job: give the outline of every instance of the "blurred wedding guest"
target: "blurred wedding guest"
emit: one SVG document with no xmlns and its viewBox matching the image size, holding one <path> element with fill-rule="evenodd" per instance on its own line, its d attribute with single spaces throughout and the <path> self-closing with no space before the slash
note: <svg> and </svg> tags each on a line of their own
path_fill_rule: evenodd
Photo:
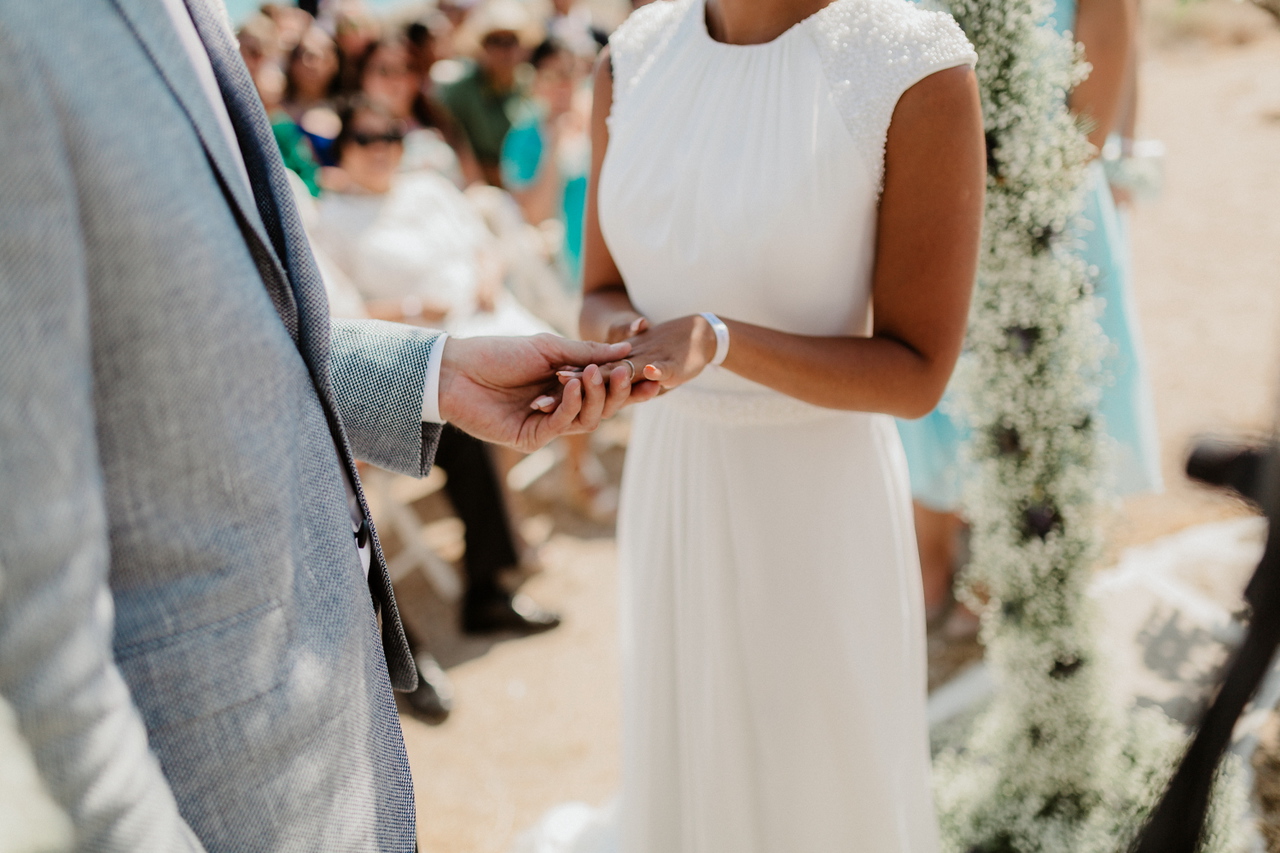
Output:
<svg viewBox="0 0 1280 853">
<path fill-rule="evenodd" d="M 313 26 L 306 31 L 290 53 L 286 69 L 287 84 L 283 102 L 284 108 L 296 119 L 300 119 L 306 111 L 315 107 L 329 106 L 337 94 L 338 56 L 336 44 L 332 38 L 319 27 Z"/>
<path fill-rule="evenodd" d="M 347 183 L 321 197 L 313 240 L 360 292 L 371 317 L 429 324 L 456 336 L 532 334 L 549 330 L 502 289 L 502 265 L 491 235 L 464 195 L 450 181 L 433 172 L 399 173 L 399 162 L 403 154 L 404 126 L 384 106 L 359 96 L 342 112 L 343 126 L 337 145 L 340 167 Z M 522 595 L 513 596 L 503 585 L 504 576 L 521 567 L 523 549 L 511 519 L 501 481 L 487 447 L 459 431 L 445 429 L 435 462 L 450 475 L 445 489 L 465 529 L 465 589 L 460 624 L 466 633 L 484 634 L 497 631 L 538 632 L 558 626 L 559 618 Z"/>
<path fill-rule="evenodd" d="M 477 0 L 438 0 L 437 8 L 449 21 L 455 30 L 463 25 L 467 17 L 477 4 Z"/>
<path fill-rule="evenodd" d="M 500 161 L 502 141 L 514 121 L 527 107 L 527 95 L 518 73 L 530 50 L 541 41 L 541 29 L 525 6 L 517 0 L 487 0 L 468 16 L 464 30 L 475 46 L 473 61 L 467 65 L 460 78 L 442 89 L 441 98 L 461 127 L 473 150 L 487 181 L 501 187 Z"/>
<path fill-rule="evenodd" d="M 261 75 L 273 67 L 278 73 L 281 50 L 281 40 L 278 26 L 272 18 L 265 14 L 260 13 L 252 15 L 243 22 L 236 33 L 239 49 L 246 66 L 257 87 L 261 90 L 263 84 L 259 82 Z M 282 90 L 276 93 L 276 102 L 282 95 Z"/>
<path fill-rule="evenodd" d="M 401 168 L 404 172 L 431 169 L 447 177 L 460 188 L 484 178 L 467 141 L 449 112 L 429 91 L 429 76 L 421 72 L 407 36 L 399 33 L 383 37 L 369 47 L 361 63 L 360 86 L 363 94 L 389 111 L 407 130 Z"/>
<path fill-rule="evenodd" d="M 367 11 L 362 0 L 344 0 L 334 12 L 334 32 L 340 63 L 338 88 L 342 94 L 351 94 L 359 90 L 359 66 L 361 58 L 367 53 L 369 47 L 382 35 L 382 24 Z"/>
<path fill-rule="evenodd" d="M 318 166 L 310 140 L 293 119 L 281 106 L 287 82 L 281 69 L 278 29 L 273 19 L 261 14 L 248 18 L 236 33 L 241 54 L 269 118 L 273 134 L 286 166 L 301 179 L 312 196 L 319 195 Z"/>
<path fill-rule="evenodd" d="M 258 8 L 261 14 L 271 19 L 277 28 L 280 50 L 286 54 L 291 52 L 314 22 L 313 14 L 293 4 L 265 3 Z"/>
<path fill-rule="evenodd" d="M 588 4 L 579 0 L 552 0 L 552 14 L 548 19 L 546 25 L 547 35 L 557 39 L 580 57 L 592 56 L 607 43 L 607 34 L 594 24 L 590 8 Z"/>
<path fill-rule="evenodd" d="M 535 107 L 513 126 L 505 138 L 502 149 L 502 181 L 519 204 L 527 222 L 535 225 L 551 220 L 559 222 L 564 234 L 561 254 L 567 280 L 576 291 L 580 286 L 583 222 L 590 157 L 589 119 L 591 94 L 582 88 L 584 76 L 573 49 L 557 38 L 549 38 L 534 50 L 530 61 L 535 71 L 532 95 Z"/>
<path fill-rule="evenodd" d="M 281 106 L 309 141 L 316 160 L 322 165 L 333 165 L 333 142 L 339 130 L 337 116 L 332 105 L 338 89 L 339 64 L 337 50 L 334 40 L 320 28 L 314 26 L 309 28 L 289 55 L 285 70 L 286 86 Z"/>
<path fill-rule="evenodd" d="M 425 77 L 429 75 L 431 67 L 438 61 L 452 58 L 455 53 L 453 37 L 455 27 L 444 13 L 437 9 L 407 24 L 404 31 L 409 42 L 414 66 L 416 71 Z"/>
</svg>

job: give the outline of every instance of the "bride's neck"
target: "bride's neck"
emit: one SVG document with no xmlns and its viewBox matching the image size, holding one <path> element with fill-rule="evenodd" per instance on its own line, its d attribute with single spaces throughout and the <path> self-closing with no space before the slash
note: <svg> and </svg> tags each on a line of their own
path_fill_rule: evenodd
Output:
<svg viewBox="0 0 1280 853">
<path fill-rule="evenodd" d="M 771 41 L 793 26 L 829 4 L 833 0 L 706 0 L 707 28 L 713 38 L 724 43 L 741 45 L 760 44 Z"/>
</svg>

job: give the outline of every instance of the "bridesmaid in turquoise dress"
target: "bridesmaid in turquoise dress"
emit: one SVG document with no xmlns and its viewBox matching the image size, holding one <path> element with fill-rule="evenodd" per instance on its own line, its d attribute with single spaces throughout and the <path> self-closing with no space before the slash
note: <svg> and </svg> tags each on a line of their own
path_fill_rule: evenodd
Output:
<svg viewBox="0 0 1280 853">
<path fill-rule="evenodd" d="M 1082 230 L 1077 236 L 1083 258 L 1090 267 L 1096 294 L 1105 301 L 1100 323 L 1110 346 L 1103 368 L 1107 376 L 1100 407 L 1109 441 L 1106 476 L 1109 493 L 1118 496 L 1161 491 L 1162 481 L 1153 400 L 1142 353 L 1136 309 L 1131 291 L 1131 259 L 1123 226 L 1099 160 L 1089 165 Z M 957 550 L 955 537 L 963 523 L 957 514 L 963 486 L 963 473 L 957 461 L 966 434 L 947 414 L 948 399 L 924 419 L 897 422 L 908 460 L 927 603 L 934 616 L 945 610 Z M 1088 4 L 1078 18 L 1076 0 L 1059 0 L 1048 23 L 1061 32 L 1072 30 L 1096 69 L 1073 95 L 1072 109 L 1090 115 L 1096 126 L 1089 138 L 1100 148 L 1112 126 L 1131 52 L 1128 48 L 1132 31 L 1113 18 L 1129 0 L 1084 0 Z M 1096 38 L 1097 50 L 1089 51 Z"/>
</svg>

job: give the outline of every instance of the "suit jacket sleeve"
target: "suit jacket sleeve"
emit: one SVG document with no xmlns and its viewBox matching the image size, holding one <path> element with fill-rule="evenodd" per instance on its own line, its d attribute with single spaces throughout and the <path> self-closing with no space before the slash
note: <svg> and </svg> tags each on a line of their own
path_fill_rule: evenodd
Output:
<svg viewBox="0 0 1280 853">
<path fill-rule="evenodd" d="M 180 815 L 173 794 L 148 743 L 144 725 L 112 654 L 113 606 L 108 581 L 110 557 L 102 475 L 97 456 L 90 337 L 91 304 L 73 173 L 54 107 L 39 72 L 0 25 L 0 561 L 5 579 L 0 595 L 0 693 L 10 703 L 42 777 L 75 826 L 79 850 L 199 851 L 203 848 Z"/>
<path fill-rule="evenodd" d="M 413 476 L 425 476 L 430 470 L 442 425 L 422 422 L 423 391 L 432 351 L 440 337 L 438 332 L 417 327 L 374 320 L 343 320 L 332 320 L 330 368 L 337 404 L 355 457 L 392 471 Z"/>
</svg>

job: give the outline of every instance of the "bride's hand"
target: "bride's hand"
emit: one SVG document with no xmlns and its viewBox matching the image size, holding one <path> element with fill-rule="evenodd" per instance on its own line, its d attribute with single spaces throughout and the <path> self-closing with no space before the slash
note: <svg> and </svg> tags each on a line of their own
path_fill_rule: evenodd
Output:
<svg viewBox="0 0 1280 853">
<path fill-rule="evenodd" d="M 604 343 L 616 343 L 630 339 L 646 331 L 651 327 L 647 318 L 633 311 L 621 311 L 610 317 L 604 337 Z"/>
<path fill-rule="evenodd" d="M 637 368 L 637 379 L 643 379 L 658 383 L 664 390 L 676 387 L 694 378 L 710 363 L 716 352 L 716 337 L 710 323 L 700 315 L 690 315 L 653 326 L 631 337 L 632 351 L 628 358 Z"/>
</svg>

